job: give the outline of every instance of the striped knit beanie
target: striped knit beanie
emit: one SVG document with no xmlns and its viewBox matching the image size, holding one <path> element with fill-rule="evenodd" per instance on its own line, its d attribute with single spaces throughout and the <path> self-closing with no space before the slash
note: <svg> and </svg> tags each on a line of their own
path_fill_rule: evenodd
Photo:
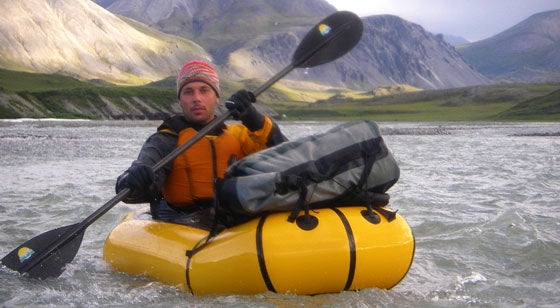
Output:
<svg viewBox="0 0 560 308">
<path fill-rule="evenodd" d="M 219 98 L 219 79 L 213 67 L 209 64 L 203 61 L 198 60 L 194 60 L 185 63 L 179 71 L 177 78 L 177 94 L 178 98 L 183 87 L 190 82 L 199 81 L 203 82 L 209 85 L 215 92 Z"/>
</svg>

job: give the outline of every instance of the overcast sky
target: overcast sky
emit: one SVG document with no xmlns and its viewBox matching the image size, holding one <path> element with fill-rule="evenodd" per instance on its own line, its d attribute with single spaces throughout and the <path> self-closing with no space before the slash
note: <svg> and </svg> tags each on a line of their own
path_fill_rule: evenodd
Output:
<svg viewBox="0 0 560 308">
<path fill-rule="evenodd" d="M 396 15 L 408 21 L 419 24 L 427 30 L 436 34 L 440 33 L 460 36 L 472 42 L 487 38 L 499 33 L 511 27 L 536 13 L 560 8 L 560 0 L 326 0 L 339 10 L 351 11 L 361 16 L 366 16 L 382 14 L 389 14 Z"/>
</svg>

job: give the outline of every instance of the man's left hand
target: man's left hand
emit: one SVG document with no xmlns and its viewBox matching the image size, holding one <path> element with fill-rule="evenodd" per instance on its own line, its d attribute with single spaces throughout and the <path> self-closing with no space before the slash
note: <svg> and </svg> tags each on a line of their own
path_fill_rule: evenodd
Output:
<svg viewBox="0 0 560 308">
<path fill-rule="evenodd" d="M 232 115 L 235 120 L 241 120 L 244 125 L 252 131 L 255 131 L 261 128 L 264 123 L 264 116 L 257 111 L 253 104 L 257 100 L 252 92 L 245 90 L 241 90 L 233 94 L 227 101 L 226 99 L 225 105 L 228 110 L 232 111 Z"/>
</svg>

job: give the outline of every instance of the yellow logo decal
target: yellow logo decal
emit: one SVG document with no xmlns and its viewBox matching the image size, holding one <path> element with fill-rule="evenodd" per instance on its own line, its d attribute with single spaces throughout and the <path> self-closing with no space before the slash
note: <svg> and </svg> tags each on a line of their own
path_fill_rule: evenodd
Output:
<svg viewBox="0 0 560 308">
<path fill-rule="evenodd" d="M 27 247 L 21 247 L 18 251 L 18 255 L 20 263 L 24 263 L 23 262 L 28 259 L 34 254 L 34 250 L 31 249 Z"/>
<path fill-rule="evenodd" d="M 325 24 L 320 24 L 319 26 L 318 24 L 318 29 L 321 35 L 325 36 L 329 34 L 331 30 L 331 27 Z"/>
</svg>

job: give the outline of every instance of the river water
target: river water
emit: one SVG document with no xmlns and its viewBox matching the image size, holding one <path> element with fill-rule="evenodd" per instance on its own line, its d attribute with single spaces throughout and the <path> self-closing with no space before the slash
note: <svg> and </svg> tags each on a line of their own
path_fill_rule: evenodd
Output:
<svg viewBox="0 0 560 308">
<path fill-rule="evenodd" d="M 286 307 L 290 306 L 323 307 L 413 306 L 432 307 L 560 307 L 560 123 L 405 123 L 379 122 L 379 126 L 388 145 L 399 162 L 402 177 L 390 191 L 391 205 L 409 222 L 416 238 L 416 254 L 410 271 L 400 284 L 390 290 L 371 289 L 313 296 L 299 296 L 268 293 L 250 296 L 222 295 L 196 297 L 185 293 L 181 289 L 161 284 L 144 277 L 135 277 L 115 272 L 102 260 L 102 248 L 106 236 L 124 215 L 139 206 L 120 203 L 88 228 L 78 254 L 60 278 L 41 281 L 21 277 L 4 268 L 0 269 L 0 307 L 96 306 L 235 307 Z M 0 253 L 2 257 L 27 240 L 46 231 L 81 221 L 114 196 L 114 180 L 135 158 L 145 138 L 154 131 L 158 123 L 146 121 L 62 121 L 17 120 L 0 122 Z M 333 122 L 281 122 L 280 126 L 290 139 L 321 132 L 337 124 Z"/>
</svg>

